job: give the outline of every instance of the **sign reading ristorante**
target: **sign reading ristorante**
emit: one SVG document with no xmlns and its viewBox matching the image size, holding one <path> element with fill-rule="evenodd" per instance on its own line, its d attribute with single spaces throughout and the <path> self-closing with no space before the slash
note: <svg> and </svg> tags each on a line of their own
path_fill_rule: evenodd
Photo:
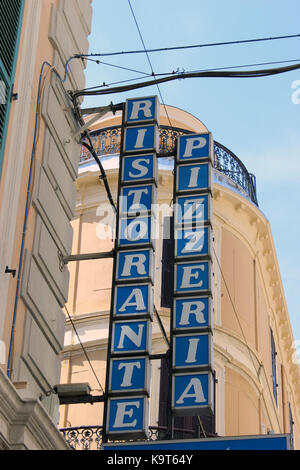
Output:
<svg viewBox="0 0 300 470">
<path fill-rule="evenodd" d="M 157 97 L 127 99 L 123 127 L 123 143 L 120 156 L 120 168 L 117 230 L 116 257 L 114 261 L 114 274 L 111 309 L 110 348 L 108 356 L 109 377 L 106 428 L 106 433 L 109 439 L 124 439 L 145 437 L 148 429 L 148 419 L 150 371 L 151 336 L 153 309 L 154 228 L 153 206 L 156 202 L 157 174 L 158 122 L 159 103 Z"/>
</svg>

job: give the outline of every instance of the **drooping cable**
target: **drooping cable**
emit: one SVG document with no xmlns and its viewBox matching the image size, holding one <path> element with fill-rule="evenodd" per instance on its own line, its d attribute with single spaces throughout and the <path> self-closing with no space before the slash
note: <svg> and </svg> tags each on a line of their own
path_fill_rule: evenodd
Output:
<svg viewBox="0 0 300 470">
<path fill-rule="evenodd" d="M 273 61 L 257 63 L 239 65 L 216 67 L 218 68 L 207 68 L 203 69 L 193 70 L 184 71 L 183 73 L 191 73 L 213 71 L 226 70 L 239 69 L 249 67 L 253 67 L 271 65 L 277 65 L 287 63 L 300 63 L 300 59 L 288 59 L 290 60 Z M 143 79 L 144 77 L 139 76 L 134 78 L 108 83 L 104 82 L 100 85 L 88 87 L 84 89 L 85 91 L 94 90 L 100 88 L 108 87 Z M 176 71 L 159 73 L 155 73 L 155 77 L 168 76 L 173 76 L 180 73 L 178 68 Z M 102 65 L 102 61 L 98 63 Z M 150 73 L 146 75 L 151 76 Z M 143 73 L 142 71 L 138 73 Z"/>
<path fill-rule="evenodd" d="M 151 76 L 151 74 L 145 72 L 130 68 L 122 66 L 115 64 L 113 64 L 106 62 L 94 59 L 90 59 L 88 58 L 85 60 L 91 61 L 99 65 L 104 65 L 109 67 L 116 68 L 122 70 L 130 71 L 131 72 L 138 73 L 147 77 Z"/>
<path fill-rule="evenodd" d="M 232 298 L 225 277 L 219 260 L 215 250 L 213 246 L 213 251 L 223 280 L 229 299 L 233 309 L 234 314 L 238 323 L 240 329 L 247 349 L 255 371 L 258 378 L 258 372 L 249 346 L 242 326 L 238 315 Z"/>
<path fill-rule="evenodd" d="M 92 365 L 86 350 L 84 346 L 83 345 L 77 330 L 72 318 L 66 306 L 66 304 L 64 307 L 65 309 L 71 324 L 74 331 L 78 339 L 80 345 L 84 353 L 90 367 L 103 394 L 104 394 L 104 391 L 102 386 Z"/>
<path fill-rule="evenodd" d="M 12 318 L 12 322 L 9 346 L 7 369 L 7 376 L 11 378 L 13 367 L 13 355 L 15 332 L 17 317 L 17 310 L 20 292 L 20 287 L 24 256 L 26 233 L 27 235 L 27 226 L 32 194 L 32 184 L 34 179 L 36 150 L 39 136 L 40 114 L 40 106 L 46 78 L 49 72 L 54 73 L 57 78 L 61 81 L 61 77 L 55 67 L 45 60 L 41 66 L 38 85 L 35 115 L 34 129 L 33 142 L 31 152 L 29 171 L 27 187 L 24 218 L 22 230 L 21 246 L 20 251 L 18 269 L 16 290 Z M 47 66 L 48 70 L 44 78 L 44 71 Z M 65 91 L 67 101 L 69 101 L 69 97 Z"/>
<path fill-rule="evenodd" d="M 106 174 L 101 161 L 96 152 L 93 145 L 89 134 L 87 130 L 83 136 L 84 137 L 82 138 L 87 137 L 89 141 L 88 145 L 83 139 L 81 142 L 82 145 L 89 150 L 99 167 L 101 175 L 101 177 L 100 177 L 104 184 L 109 201 L 114 210 L 115 213 L 117 213 L 117 209 L 113 200 Z"/>
<path fill-rule="evenodd" d="M 288 66 L 269 69 L 265 69 L 241 71 L 218 71 L 212 70 L 201 72 L 179 72 L 172 75 L 156 79 L 157 84 L 165 83 L 179 79 L 198 78 L 253 78 L 266 77 L 300 69 L 300 63 Z M 136 84 L 117 87 L 101 90 L 103 89 L 89 90 L 79 90 L 71 95 L 76 99 L 81 96 L 98 96 L 102 95 L 127 92 L 133 90 L 146 87 L 153 86 L 153 80 Z"/>
<path fill-rule="evenodd" d="M 160 96 L 160 98 L 165 110 L 170 126 L 172 126 L 172 125 L 164 100 L 155 75 L 150 58 L 145 45 L 142 34 L 132 7 L 130 0 L 128 0 L 128 3 L 133 17 L 144 49 L 148 62 L 149 63 L 153 78 Z"/>
<path fill-rule="evenodd" d="M 281 40 L 286 39 L 299 38 L 300 34 L 295 34 L 291 35 L 285 35 L 273 37 L 256 38 L 252 39 L 239 40 L 227 41 L 212 43 L 208 43 L 191 45 L 181 46 L 177 46 L 161 48 L 156 48 L 144 50 L 137 50 L 123 51 L 103 53 L 98 53 L 83 55 L 83 57 L 91 56 L 92 57 L 101 57 L 123 55 L 136 54 L 160 52 L 166 52 L 170 51 L 183 50 L 197 48 L 214 47 L 223 46 L 244 44 L 255 43 L 268 41 Z"/>
</svg>

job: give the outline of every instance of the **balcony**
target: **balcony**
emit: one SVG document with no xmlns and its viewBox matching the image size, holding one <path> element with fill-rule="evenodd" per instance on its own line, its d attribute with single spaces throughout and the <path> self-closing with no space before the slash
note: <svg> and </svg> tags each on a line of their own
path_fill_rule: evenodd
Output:
<svg viewBox="0 0 300 470">
<path fill-rule="evenodd" d="M 73 450 L 100 450 L 102 442 L 102 426 L 97 425 L 93 426 L 69 427 L 60 429 L 67 442 Z M 205 436 L 201 433 L 200 426 L 197 430 L 193 430 L 177 428 L 174 428 L 174 439 L 190 439 L 204 437 L 216 437 L 208 434 Z M 170 439 L 167 427 L 161 426 L 154 427 L 150 425 L 149 430 L 148 441 L 163 440 Z"/>
<path fill-rule="evenodd" d="M 221 144 L 215 141 L 214 144 L 214 159 L 213 163 L 214 169 L 221 173 L 231 180 L 254 204 L 258 206 L 256 191 L 256 183 L 255 176 L 249 172 L 244 165 L 234 153 Z M 113 154 L 118 154 L 120 150 L 121 130 L 121 126 L 112 126 L 94 131 L 90 133 L 92 142 L 98 156 L 107 156 Z M 193 133 L 185 129 L 176 128 L 168 126 L 159 126 L 159 149 L 158 158 L 173 159 L 175 152 L 177 139 L 180 135 Z M 80 159 L 80 163 L 83 164 L 92 158 L 87 149 L 82 146 Z"/>
</svg>

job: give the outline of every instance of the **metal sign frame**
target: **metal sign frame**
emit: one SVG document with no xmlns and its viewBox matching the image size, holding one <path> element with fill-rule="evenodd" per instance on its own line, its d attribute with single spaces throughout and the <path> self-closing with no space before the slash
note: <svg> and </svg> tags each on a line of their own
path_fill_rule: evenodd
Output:
<svg viewBox="0 0 300 470">
<path fill-rule="evenodd" d="M 180 136 L 177 143 L 177 153 L 175 158 L 173 199 L 174 203 L 174 301 L 171 313 L 171 338 L 172 376 L 171 380 L 172 414 L 179 415 L 214 416 L 215 388 L 215 375 L 213 369 L 212 306 L 212 187 L 213 140 L 211 132 L 199 134 L 191 134 Z M 181 355 L 176 354 L 176 347 L 180 342 Z"/>
<path fill-rule="evenodd" d="M 128 99 L 123 109 L 117 207 L 115 253 L 113 268 L 112 288 L 106 373 L 106 384 L 103 420 L 103 442 L 116 439 L 145 438 L 148 432 L 150 365 L 150 359 L 152 335 L 153 303 L 153 273 L 155 246 L 154 238 L 156 219 L 153 207 L 156 202 L 157 184 L 158 119 L 159 111 L 158 97 Z M 129 196 L 131 206 L 127 207 L 128 200 Z M 138 387 L 131 385 L 139 383 Z M 126 271 L 123 276 L 125 264 Z"/>
<path fill-rule="evenodd" d="M 290 434 L 268 434 L 264 435 L 232 436 L 212 438 L 185 440 L 186 439 L 178 440 L 153 441 L 129 443 L 107 444 L 102 445 L 104 450 L 137 450 L 174 450 L 179 452 L 182 450 L 198 451 L 205 450 L 266 450 L 290 450 L 292 449 L 291 445 Z"/>
</svg>

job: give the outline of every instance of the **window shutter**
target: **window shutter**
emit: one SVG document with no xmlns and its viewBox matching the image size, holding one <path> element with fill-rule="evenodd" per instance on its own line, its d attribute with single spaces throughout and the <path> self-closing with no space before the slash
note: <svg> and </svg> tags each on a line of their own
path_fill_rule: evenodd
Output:
<svg viewBox="0 0 300 470">
<path fill-rule="evenodd" d="M 292 413 L 291 405 L 289 402 L 289 419 L 290 433 L 290 437 L 291 447 L 293 450 L 294 446 L 294 438 L 293 427 L 294 423 Z"/>
<path fill-rule="evenodd" d="M 171 308 L 173 299 L 174 267 L 174 239 L 169 236 L 173 234 L 173 229 L 174 217 L 165 217 L 164 220 L 162 255 L 162 269 L 161 292 L 161 307 Z"/>
<path fill-rule="evenodd" d="M 275 399 L 276 405 L 277 403 L 277 380 L 276 361 L 276 357 L 277 353 L 276 351 L 274 337 L 272 329 L 270 330 L 271 344 L 271 349 L 272 369 L 272 376 L 273 390 L 273 394 Z"/>
<path fill-rule="evenodd" d="M 24 4 L 24 0 L 0 0 L 0 176 L 1 174 L 2 164 L 4 149 L 5 139 L 8 122 L 15 70 L 17 54 L 21 25 Z"/>
<path fill-rule="evenodd" d="M 168 362 L 168 358 L 167 356 L 161 359 L 160 378 L 160 385 L 159 408 L 159 418 L 158 422 L 159 426 L 164 427 L 168 425 L 168 410 L 170 406 L 170 365 Z"/>
</svg>

